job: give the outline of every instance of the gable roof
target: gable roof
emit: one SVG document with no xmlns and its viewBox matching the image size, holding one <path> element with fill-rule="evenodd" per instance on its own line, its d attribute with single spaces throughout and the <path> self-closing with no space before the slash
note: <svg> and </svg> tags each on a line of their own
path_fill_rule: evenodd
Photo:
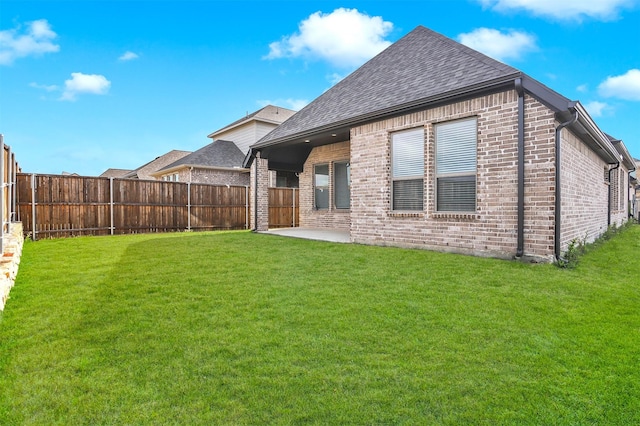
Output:
<svg viewBox="0 0 640 426">
<path fill-rule="evenodd" d="M 520 74 L 518 70 L 493 59 L 422 26 L 419 26 L 359 68 L 316 99 L 258 142 L 254 147 L 259 147 L 294 137 L 303 137 L 312 130 L 318 131 L 326 127 L 336 127 L 343 124 L 364 121 L 439 99 L 444 94 L 453 94 L 492 85 L 505 80 L 512 81 L 514 77 Z"/>
<path fill-rule="evenodd" d="M 215 139 L 220 134 L 252 121 L 259 121 L 278 125 L 285 121 L 296 113 L 296 111 L 272 105 L 268 105 L 260 109 L 239 119 L 228 125 L 208 135 L 207 137 Z"/>
<path fill-rule="evenodd" d="M 556 119 L 563 123 L 575 115 L 576 120 L 570 120 L 569 128 L 575 132 L 607 162 L 617 162 L 616 151 L 611 142 L 598 127 L 579 102 L 572 101 L 518 70 L 424 27 L 418 26 L 323 94 L 252 146 L 243 163 L 244 167 L 249 167 L 258 152 L 269 161 L 270 169 L 300 171 L 313 147 L 348 140 L 352 127 L 488 93 L 514 89 L 521 93 L 529 93 L 556 113 Z"/>
<path fill-rule="evenodd" d="M 127 174 L 132 172 L 132 170 L 128 169 L 127 169 L 108 168 L 108 169 L 98 176 L 99 177 L 110 177 L 119 178 L 123 177 Z"/>
<path fill-rule="evenodd" d="M 216 140 L 211 143 L 188 155 L 164 167 L 153 174 L 155 176 L 175 170 L 187 167 L 233 169 L 238 169 L 242 167 L 244 155 L 234 142 L 222 140 Z"/>
<path fill-rule="evenodd" d="M 154 178 L 152 174 L 161 168 L 191 153 L 190 151 L 172 150 L 167 153 L 157 157 L 136 169 L 122 176 L 124 178 L 150 180 Z"/>
</svg>

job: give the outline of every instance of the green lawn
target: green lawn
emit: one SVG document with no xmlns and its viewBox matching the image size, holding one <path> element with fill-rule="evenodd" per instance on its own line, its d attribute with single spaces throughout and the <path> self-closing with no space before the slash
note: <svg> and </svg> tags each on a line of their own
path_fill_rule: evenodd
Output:
<svg viewBox="0 0 640 426">
<path fill-rule="evenodd" d="M 31 242 L 25 245 L 17 283 L 0 321 L 0 424 L 80 425 L 203 424 L 490 424 L 640 424 L 640 226 L 634 226 L 587 253 L 575 269 L 421 251 L 308 241 L 241 232 L 92 237 Z"/>
</svg>

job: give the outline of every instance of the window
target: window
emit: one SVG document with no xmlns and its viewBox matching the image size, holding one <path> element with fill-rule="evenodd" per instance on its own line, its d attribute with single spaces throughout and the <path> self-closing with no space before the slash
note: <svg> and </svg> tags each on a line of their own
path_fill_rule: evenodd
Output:
<svg viewBox="0 0 640 426">
<path fill-rule="evenodd" d="M 627 201 L 627 189 L 629 185 L 628 186 L 627 178 L 627 174 L 621 171 L 620 175 L 621 179 L 620 190 L 620 196 L 619 198 L 620 202 L 620 206 L 619 210 L 624 212 Z"/>
<path fill-rule="evenodd" d="M 329 209 L 329 166 L 326 164 L 321 164 L 319 165 L 315 165 L 314 169 L 315 209 Z"/>
<path fill-rule="evenodd" d="M 436 207 L 437 211 L 450 212 L 476 212 L 476 167 L 477 145 L 477 120 L 474 118 L 436 125 L 435 129 L 436 135 Z"/>
<path fill-rule="evenodd" d="M 350 162 L 336 162 L 334 165 L 334 204 L 337 209 L 350 209 Z"/>
<path fill-rule="evenodd" d="M 423 210 L 424 146 L 424 128 L 419 128 L 392 134 L 391 146 L 392 168 L 392 210 Z"/>
<path fill-rule="evenodd" d="M 299 179 L 297 173 L 293 172 L 283 171 L 276 171 L 276 187 L 299 188 Z"/>
</svg>

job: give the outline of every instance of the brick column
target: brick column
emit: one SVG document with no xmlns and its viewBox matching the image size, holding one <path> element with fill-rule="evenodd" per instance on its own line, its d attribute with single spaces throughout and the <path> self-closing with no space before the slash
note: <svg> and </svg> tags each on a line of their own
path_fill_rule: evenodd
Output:
<svg viewBox="0 0 640 426">
<path fill-rule="evenodd" d="M 259 231 L 264 231 L 268 230 L 269 216 L 268 185 L 269 181 L 268 160 L 260 158 L 260 154 L 258 152 L 251 168 L 250 199 L 250 217 L 251 229 Z M 257 181 L 257 199 L 256 196 L 256 179 Z M 257 226 L 256 223 L 256 207 L 257 209 Z"/>
</svg>

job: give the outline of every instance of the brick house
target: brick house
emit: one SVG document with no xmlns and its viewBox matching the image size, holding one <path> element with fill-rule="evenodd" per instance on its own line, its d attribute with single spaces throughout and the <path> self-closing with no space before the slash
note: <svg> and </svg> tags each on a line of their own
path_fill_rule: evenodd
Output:
<svg viewBox="0 0 640 426">
<path fill-rule="evenodd" d="M 243 161 L 250 145 L 255 143 L 295 113 L 295 111 L 272 105 L 268 105 L 208 135 L 213 142 L 160 168 L 151 174 L 154 178 L 162 180 L 211 184 L 220 185 L 249 186 L 249 170 L 243 167 Z M 295 178 L 297 187 L 297 176 L 293 173 L 271 171 L 270 175 L 271 185 L 275 186 L 292 174 Z"/>
<path fill-rule="evenodd" d="M 172 181 L 215 184 L 220 185 L 249 186 L 249 171 L 241 167 L 244 155 L 233 141 L 216 140 L 209 144 L 152 173 L 155 178 L 167 181 Z"/>
<path fill-rule="evenodd" d="M 593 240 L 612 223 L 620 224 L 629 218 L 627 208 L 620 202 L 634 164 L 623 143 L 604 135 L 580 103 L 568 99 L 516 69 L 488 57 L 424 27 L 418 27 L 323 94 L 252 146 L 243 166 L 251 166 L 253 198 L 252 227 L 260 232 L 268 227 L 268 169 L 300 173 L 300 227 L 346 229 L 354 243 L 423 248 L 485 256 L 527 258 L 550 261 L 562 253 L 573 238 Z"/>
</svg>

